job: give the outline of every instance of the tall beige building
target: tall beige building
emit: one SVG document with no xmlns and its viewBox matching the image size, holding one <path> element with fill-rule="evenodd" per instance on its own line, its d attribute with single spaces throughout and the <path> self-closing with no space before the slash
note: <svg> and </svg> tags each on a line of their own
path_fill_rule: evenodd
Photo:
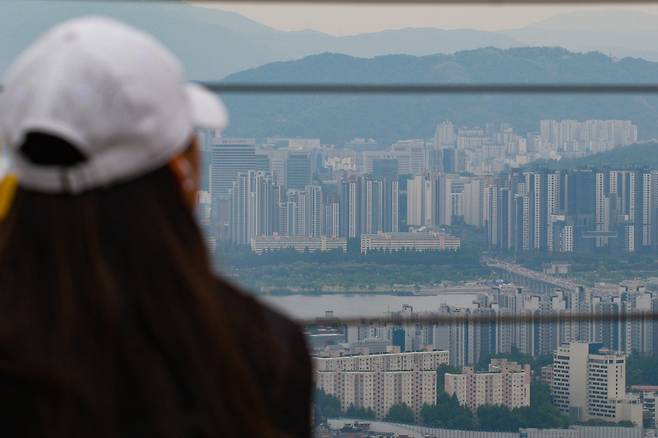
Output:
<svg viewBox="0 0 658 438">
<path fill-rule="evenodd" d="M 551 391 L 554 404 L 566 415 L 577 421 L 599 420 L 610 422 L 630 421 L 636 424 L 642 424 L 642 409 L 639 399 L 626 394 L 626 355 L 602 348 L 602 344 L 574 342 L 559 347 L 554 354 L 552 384 Z"/>
<path fill-rule="evenodd" d="M 329 394 L 336 396 L 341 401 L 341 408 L 345 410 L 352 406 L 374 410 L 378 419 L 383 419 L 393 405 L 403 403 L 410 407 L 418 418 L 424 404 L 432 405 L 436 403 L 436 369 L 441 365 L 449 363 L 448 351 L 431 351 L 428 352 L 394 353 L 327 358 L 315 358 L 316 377 L 315 381 L 318 388 Z"/>
<path fill-rule="evenodd" d="M 529 365 L 522 365 L 502 359 L 493 359 L 490 364 L 488 372 L 476 373 L 473 367 L 465 367 L 461 374 L 446 373 L 445 378 L 445 390 L 447 394 L 456 396 L 460 404 L 474 410 L 483 405 L 495 405 L 504 406 L 513 409 L 530 405 L 530 387 L 531 373 Z"/>
</svg>

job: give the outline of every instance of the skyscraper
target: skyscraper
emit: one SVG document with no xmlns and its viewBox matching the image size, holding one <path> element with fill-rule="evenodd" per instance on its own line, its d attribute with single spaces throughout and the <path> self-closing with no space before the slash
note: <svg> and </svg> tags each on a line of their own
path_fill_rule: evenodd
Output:
<svg viewBox="0 0 658 438">
<path fill-rule="evenodd" d="M 286 163 L 286 183 L 288 189 L 303 190 L 305 186 L 311 184 L 311 160 L 308 153 L 290 152 L 288 155 Z"/>
<path fill-rule="evenodd" d="M 425 203 L 426 200 L 425 193 L 424 177 L 421 175 L 417 175 L 407 180 L 407 225 L 414 226 L 419 226 L 424 225 L 425 211 L 426 206 Z"/>
<path fill-rule="evenodd" d="M 228 199 L 229 191 L 232 187 L 233 182 L 237 179 L 238 173 L 245 173 L 251 170 L 268 170 L 266 169 L 258 169 L 255 151 L 255 139 L 219 139 L 211 146 L 210 179 L 210 191 L 213 199 Z"/>
<path fill-rule="evenodd" d="M 455 146 L 457 138 L 455 127 L 450 121 L 445 121 L 438 124 L 435 132 L 434 143 L 435 147 L 439 148 L 445 146 Z"/>
<path fill-rule="evenodd" d="M 320 186 L 308 185 L 305 189 L 305 194 L 307 199 L 305 203 L 306 211 L 306 223 L 308 224 L 308 228 L 306 231 L 306 235 L 310 237 L 320 237 L 322 234 L 323 212 L 323 198 L 322 189 Z"/>
</svg>

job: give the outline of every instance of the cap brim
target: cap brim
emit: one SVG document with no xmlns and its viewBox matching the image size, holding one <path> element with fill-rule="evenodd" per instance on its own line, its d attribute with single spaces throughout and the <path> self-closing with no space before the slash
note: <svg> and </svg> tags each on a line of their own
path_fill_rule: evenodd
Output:
<svg viewBox="0 0 658 438">
<path fill-rule="evenodd" d="M 194 83 L 186 84 L 186 89 L 191 106 L 192 111 L 193 123 L 200 128 L 207 128 L 223 130 L 228 124 L 228 113 L 224 105 L 217 95 Z"/>
</svg>

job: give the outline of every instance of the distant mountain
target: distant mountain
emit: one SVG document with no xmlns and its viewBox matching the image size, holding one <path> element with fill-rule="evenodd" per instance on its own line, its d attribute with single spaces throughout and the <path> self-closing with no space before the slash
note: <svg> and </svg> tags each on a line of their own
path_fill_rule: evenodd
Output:
<svg viewBox="0 0 658 438">
<path fill-rule="evenodd" d="M 0 73 L 4 71 L 14 57 L 36 37 L 51 26 L 66 19 L 91 14 L 111 16 L 141 28 L 157 36 L 183 60 L 190 78 L 218 80 L 229 74 L 275 61 L 290 60 L 328 51 L 366 57 L 392 53 L 423 55 L 435 53 L 450 53 L 460 50 L 489 46 L 504 48 L 521 45 L 510 37 L 490 32 L 465 30 L 405 29 L 342 37 L 336 37 L 318 32 L 282 32 L 250 20 L 236 13 L 187 4 L 183 2 L 121 1 L 60 1 L 0 0 Z"/>
<path fill-rule="evenodd" d="M 601 168 L 609 166 L 611 167 L 626 168 L 644 167 L 653 168 L 658 167 L 658 143 L 653 142 L 649 143 L 637 144 L 615 149 L 611 151 L 604 152 L 581 158 L 544 161 L 539 161 L 531 164 L 527 167 L 536 169 L 540 168 L 553 169 L 571 169 L 585 167 Z"/>
<path fill-rule="evenodd" d="M 658 48 L 654 45 L 658 38 L 658 16 L 617 10 L 590 10 L 560 15 L 524 28 L 498 32 L 489 32 L 473 30 L 446 30 L 431 28 L 410 28 L 339 37 L 312 31 L 290 32 L 279 31 L 246 18 L 236 13 L 193 5 L 180 1 L 159 2 L 155 0 L 128 1 L 58 0 L 0 0 L 0 74 L 4 71 L 13 58 L 34 38 L 53 25 L 66 19 L 91 14 L 112 16 L 141 28 L 157 36 L 182 59 L 191 78 L 203 80 L 220 79 L 229 74 L 277 61 L 286 61 L 326 52 L 339 53 L 360 57 L 371 57 L 390 54 L 407 54 L 420 56 L 441 53 L 449 54 L 459 51 L 488 47 L 506 48 L 526 46 L 564 47 L 576 51 L 598 50 L 617 57 L 630 56 L 658 60 Z"/>
<path fill-rule="evenodd" d="M 589 95 L 461 95 L 328 95 L 225 95 L 233 121 L 226 135 L 265 137 L 270 135 L 319 137 L 324 141 L 338 143 L 356 137 L 371 137 L 385 141 L 407 138 L 430 138 L 438 121 L 451 120 L 460 125 L 482 125 L 488 122 L 511 122 L 519 132 L 538 130 L 540 119 L 630 119 L 638 123 L 641 138 L 658 138 L 658 96 L 618 95 L 599 96 Z M 453 55 L 437 55 L 418 57 L 406 55 L 392 55 L 366 59 L 334 54 L 310 56 L 297 61 L 274 63 L 229 76 L 227 82 L 248 82 L 410 83 L 655 83 L 658 79 L 658 63 L 630 58 L 616 60 L 599 53 L 579 54 L 556 48 L 520 48 L 504 50 L 487 48 L 460 52 Z"/>
<path fill-rule="evenodd" d="M 658 39 L 658 16 L 634 11 L 608 9 L 594 10 L 590 9 L 571 13 L 561 14 L 523 28 L 499 32 L 502 34 L 519 41 L 528 46 L 559 46 L 575 51 L 586 51 L 597 50 L 613 56 L 622 57 L 629 56 L 640 57 L 650 60 L 658 61 L 658 48 L 655 43 Z"/>
</svg>

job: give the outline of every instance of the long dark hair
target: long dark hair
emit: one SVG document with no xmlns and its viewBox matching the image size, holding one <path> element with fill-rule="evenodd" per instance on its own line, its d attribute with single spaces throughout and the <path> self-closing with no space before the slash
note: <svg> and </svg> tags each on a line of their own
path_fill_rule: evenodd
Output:
<svg viewBox="0 0 658 438">
<path fill-rule="evenodd" d="M 21 428 L 20 435 L 61 437 L 118 436 L 199 437 L 222 436 L 258 437 L 274 435 L 263 398 L 241 349 L 239 335 L 233 327 L 230 310 L 224 307 L 209 261 L 202 235 L 171 171 L 165 166 L 139 179 L 78 195 L 51 195 L 19 188 L 8 216 L 0 226 L 0 396 L 4 419 L 0 430 L 11 424 Z M 52 146 L 58 141 L 42 137 L 28 143 L 38 146 L 24 149 L 26 153 L 38 156 L 44 141 Z M 66 159 L 72 163 L 85 158 L 74 154 Z"/>
</svg>

